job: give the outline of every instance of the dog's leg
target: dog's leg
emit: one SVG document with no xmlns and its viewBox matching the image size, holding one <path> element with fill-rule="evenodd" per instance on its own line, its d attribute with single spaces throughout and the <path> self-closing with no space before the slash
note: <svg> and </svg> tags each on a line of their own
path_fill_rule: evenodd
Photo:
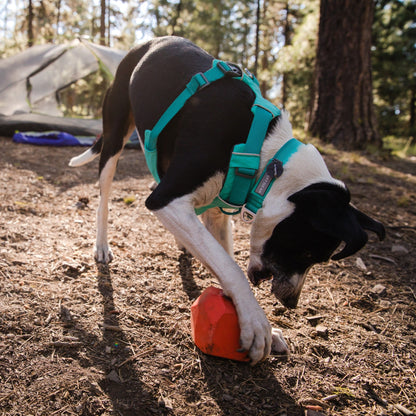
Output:
<svg viewBox="0 0 416 416">
<path fill-rule="evenodd" d="M 289 349 L 284 338 L 283 334 L 281 330 L 276 328 L 272 328 L 272 344 L 271 349 L 272 353 L 282 355 L 288 355 L 289 353 Z"/>
<path fill-rule="evenodd" d="M 100 197 L 99 206 L 97 212 L 97 218 L 96 222 L 97 226 L 96 243 L 94 251 L 94 256 L 97 262 L 102 263 L 108 263 L 112 261 L 113 255 L 108 243 L 108 237 L 107 233 L 108 227 L 108 205 L 112 182 L 116 169 L 118 160 L 120 153 L 117 154 L 109 159 L 100 173 L 99 183 L 100 187 Z"/>
<path fill-rule="evenodd" d="M 230 216 L 223 214 L 219 208 L 212 208 L 202 213 L 201 218 L 205 226 L 226 251 L 233 259 L 234 256 L 233 247 L 232 224 L 230 218 Z"/>
<path fill-rule="evenodd" d="M 117 166 L 118 161 L 124 146 L 130 137 L 134 129 L 134 125 L 130 125 L 126 134 L 123 139 L 120 150 L 110 157 L 106 156 L 109 152 L 107 152 L 106 145 L 108 143 L 115 144 L 110 140 L 104 143 L 104 145 L 100 160 L 100 174 L 99 178 L 100 192 L 100 200 L 97 212 L 97 228 L 96 243 L 94 251 L 94 256 L 97 262 L 102 263 L 109 263 L 113 259 L 113 255 L 108 243 L 108 208 L 111 186 Z"/>
<path fill-rule="evenodd" d="M 272 337 L 270 325 L 263 311 L 254 296 L 244 273 L 212 235 L 199 220 L 194 211 L 191 196 L 187 195 L 173 200 L 163 208 L 155 210 L 155 214 L 166 228 L 178 239 L 182 242 L 187 249 L 217 276 L 225 294 L 233 300 L 239 319 L 241 331 L 240 336 L 241 348 L 248 351 L 253 364 L 267 357 L 271 349 Z"/>
</svg>

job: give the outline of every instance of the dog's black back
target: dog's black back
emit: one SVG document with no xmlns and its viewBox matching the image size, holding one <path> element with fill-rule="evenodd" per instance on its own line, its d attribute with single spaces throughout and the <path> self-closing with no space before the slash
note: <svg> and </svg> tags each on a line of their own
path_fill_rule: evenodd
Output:
<svg viewBox="0 0 416 416">
<path fill-rule="evenodd" d="M 226 172 L 229 162 L 233 146 L 246 141 L 252 118 L 251 106 L 254 100 L 254 94 L 248 86 L 241 81 L 229 78 L 224 78 L 197 92 L 167 126 L 160 135 L 158 141 L 158 169 L 161 182 L 146 202 L 148 209 L 157 209 L 166 205 L 175 198 L 189 194 L 217 172 Z M 212 66 L 213 57 L 189 41 L 178 37 L 165 37 L 152 40 L 132 50 L 120 64 L 113 87 L 107 95 L 104 107 L 104 130 L 114 130 L 114 125 L 127 125 L 133 118 L 140 137 L 143 141 L 145 129 L 151 130 L 167 108 L 182 91 L 191 78 L 198 72 L 204 72 Z M 122 136 L 128 128 L 120 128 L 115 133 Z M 129 85 L 117 85 L 129 79 Z M 121 142 L 120 147 L 112 150 L 114 154 L 121 149 Z M 121 96 L 120 91 L 124 91 L 128 96 Z M 115 123 L 113 117 L 117 117 L 121 120 Z"/>
</svg>

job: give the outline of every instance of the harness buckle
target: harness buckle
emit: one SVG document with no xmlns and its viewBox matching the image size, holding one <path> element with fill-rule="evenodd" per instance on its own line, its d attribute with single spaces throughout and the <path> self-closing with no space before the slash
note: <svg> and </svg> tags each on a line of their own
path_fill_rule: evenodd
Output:
<svg viewBox="0 0 416 416">
<path fill-rule="evenodd" d="M 243 72 L 241 68 L 237 65 L 229 62 L 225 62 L 219 61 L 218 63 L 217 61 L 217 66 L 225 76 L 229 76 L 233 77 L 240 78 L 243 76 Z"/>
<path fill-rule="evenodd" d="M 241 217 L 242 221 L 248 224 L 251 224 L 254 220 L 256 215 L 257 214 L 250 210 L 244 205 L 241 210 Z"/>
<path fill-rule="evenodd" d="M 197 89 L 198 91 L 210 85 L 210 81 L 207 78 L 204 73 L 200 72 L 197 75 L 196 73 L 195 80 L 196 80 L 198 84 L 198 88 Z"/>
<path fill-rule="evenodd" d="M 251 72 L 246 68 L 245 67 L 244 71 L 253 81 L 255 78 L 254 74 Z"/>
</svg>

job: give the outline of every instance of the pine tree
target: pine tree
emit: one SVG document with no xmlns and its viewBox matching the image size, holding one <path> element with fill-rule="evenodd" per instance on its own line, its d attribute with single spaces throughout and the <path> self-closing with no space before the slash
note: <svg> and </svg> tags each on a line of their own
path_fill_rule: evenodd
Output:
<svg viewBox="0 0 416 416">
<path fill-rule="evenodd" d="M 364 148 L 370 143 L 381 145 L 381 140 L 377 130 L 376 121 L 373 105 L 371 69 L 371 26 L 373 21 L 374 5 L 373 1 L 351 0 L 321 0 L 319 34 L 316 65 L 315 98 L 310 127 L 311 132 L 326 141 L 345 148 Z"/>
<path fill-rule="evenodd" d="M 416 2 L 411 0 L 383 0 L 376 3 L 373 42 L 373 52 L 374 84 L 376 96 L 375 103 L 379 114 L 378 119 L 383 134 L 391 134 L 416 136 L 415 117 L 416 85 L 416 74 L 415 70 L 416 54 Z"/>
</svg>

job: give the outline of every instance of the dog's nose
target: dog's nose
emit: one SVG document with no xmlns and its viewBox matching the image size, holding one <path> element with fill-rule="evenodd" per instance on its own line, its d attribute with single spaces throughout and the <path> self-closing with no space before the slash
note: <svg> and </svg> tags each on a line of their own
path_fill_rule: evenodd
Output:
<svg viewBox="0 0 416 416">
<path fill-rule="evenodd" d="M 294 296 L 287 297 L 285 298 L 279 299 L 284 306 L 290 309 L 292 309 L 296 308 L 299 300 L 300 292 L 298 295 Z"/>
<path fill-rule="evenodd" d="M 248 275 L 249 279 L 253 285 L 258 286 L 262 281 L 271 279 L 271 273 L 269 270 L 263 269 L 255 269 L 251 268 L 250 270 L 249 268 Z"/>
<path fill-rule="evenodd" d="M 298 303 L 301 292 L 304 282 L 306 274 L 294 274 L 291 276 L 274 276 L 272 286 L 272 292 L 281 303 L 286 307 L 292 309 L 296 308 Z"/>
</svg>

